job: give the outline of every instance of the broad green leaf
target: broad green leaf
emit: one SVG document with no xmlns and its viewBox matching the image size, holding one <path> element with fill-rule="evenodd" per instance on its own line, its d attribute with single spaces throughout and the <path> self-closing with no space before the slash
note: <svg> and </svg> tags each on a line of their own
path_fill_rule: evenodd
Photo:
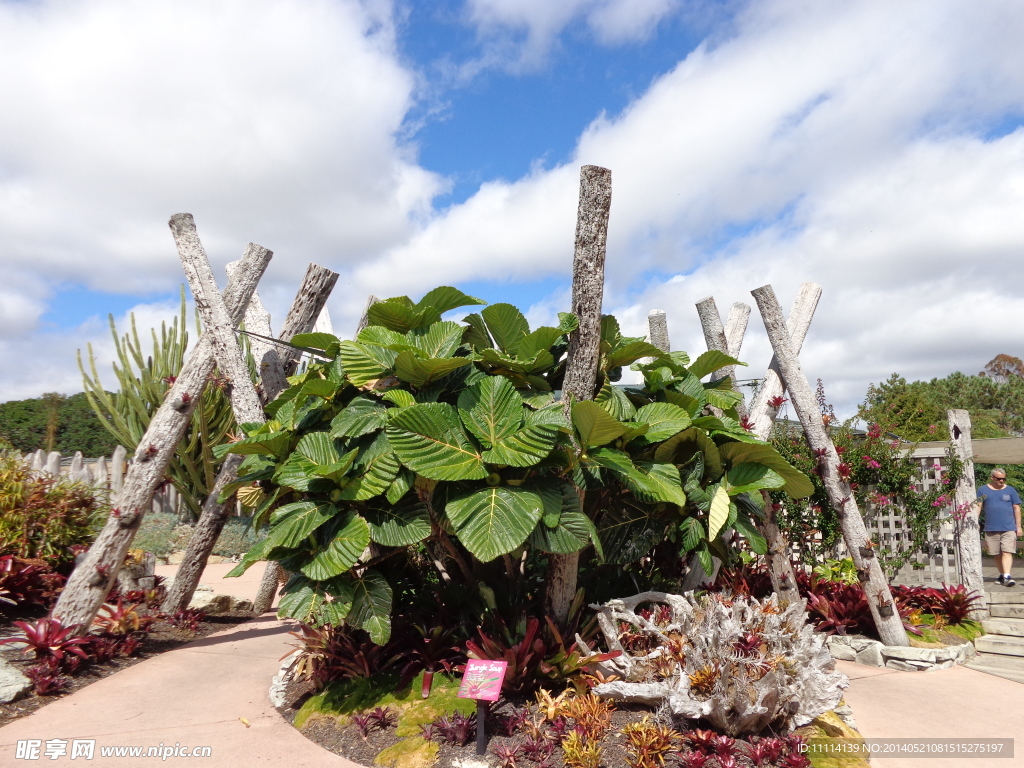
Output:
<svg viewBox="0 0 1024 768">
<path fill-rule="evenodd" d="M 398 458 L 393 451 L 389 450 L 375 456 L 363 465 L 361 473 L 350 480 L 343 490 L 341 498 L 347 500 L 363 501 L 385 493 L 390 487 L 398 475 L 401 468 Z M 386 440 L 386 436 L 381 434 L 380 438 Z"/>
<path fill-rule="evenodd" d="M 310 395 L 320 397 L 326 399 L 331 399 L 338 392 L 339 386 L 325 379 L 312 379 L 304 384 L 302 388 L 302 395 Z"/>
<path fill-rule="evenodd" d="M 714 561 L 705 541 L 701 545 L 696 551 L 701 566 L 705 573 L 709 576 L 714 573 Z"/>
<path fill-rule="evenodd" d="M 678 465 L 686 464 L 698 453 L 702 454 L 705 475 L 712 480 L 718 479 L 723 474 L 722 459 L 719 448 L 707 434 L 698 428 L 691 427 L 662 442 L 656 449 L 654 456 L 657 461 L 668 462 Z"/>
<path fill-rule="evenodd" d="M 588 455 L 592 461 L 611 470 L 620 476 L 633 493 L 641 500 L 655 502 L 661 501 L 683 506 L 687 503 L 683 490 L 678 468 L 674 464 L 651 462 L 633 462 L 626 452 L 601 447 Z"/>
<path fill-rule="evenodd" d="M 723 486 L 718 486 L 712 499 L 708 521 L 708 541 L 715 539 L 727 522 L 730 512 L 730 506 L 729 495 Z"/>
<path fill-rule="evenodd" d="M 415 404 L 417 402 L 414 396 L 409 391 L 398 389 L 393 389 L 382 394 L 382 399 L 390 402 L 399 407 L 404 407 Z"/>
<path fill-rule="evenodd" d="M 747 365 L 738 360 L 718 350 L 708 350 L 702 354 L 689 365 L 689 372 L 697 378 L 702 379 L 706 376 L 725 367 L 735 365 Z"/>
<path fill-rule="evenodd" d="M 635 421 L 647 424 L 651 427 L 645 435 L 646 440 L 650 442 L 659 442 L 675 435 L 690 426 L 691 422 L 689 413 L 681 407 L 667 403 L 651 403 L 642 407 L 636 412 Z"/>
<path fill-rule="evenodd" d="M 621 388 L 615 386 L 607 379 L 594 401 L 600 405 L 615 419 L 619 421 L 631 421 L 636 413 L 636 409 Z"/>
<path fill-rule="evenodd" d="M 405 333 L 413 329 L 428 325 L 440 321 L 441 312 L 430 306 L 415 306 L 407 296 L 401 296 L 374 303 L 368 309 L 367 314 L 369 325 L 380 325 L 400 333 Z"/>
<path fill-rule="evenodd" d="M 320 467 L 317 463 L 297 451 L 292 454 L 276 469 L 271 481 L 277 485 L 303 492 L 328 492 L 334 488 L 335 484 L 332 480 L 326 479 L 319 473 Z"/>
<path fill-rule="evenodd" d="M 323 548 L 306 564 L 301 568 L 301 572 L 310 579 L 323 581 L 345 573 L 356 563 L 370 541 L 370 528 L 364 520 L 352 511 L 343 512 L 336 525 L 337 529 L 328 545 Z"/>
<path fill-rule="evenodd" d="M 664 352 L 656 346 L 644 341 L 633 341 L 614 349 L 605 356 L 605 364 L 608 369 L 628 365 L 642 358 L 652 357 L 658 359 L 664 357 Z"/>
<path fill-rule="evenodd" d="M 753 444 L 742 442 L 732 442 L 721 445 L 718 449 L 722 458 L 728 461 L 734 466 L 747 462 L 752 462 L 765 465 L 786 480 L 782 488 L 792 498 L 802 498 L 813 494 L 814 486 L 805 475 L 793 467 L 771 446 L 764 444 Z"/>
<path fill-rule="evenodd" d="M 705 537 L 705 530 L 703 525 L 699 519 L 695 517 L 687 517 L 680 523 L 679 528 L 682 536 L 681 541 L 682 550 L 684 553 L 692 551 L 701 545 Z"/>
<path fill-rule="evenodd" d="M 714 388 L 708 388 L 705 392 L 705 397 L 708 404 L 723 410 L 730 410 L 743 400 L 743 394 L 730 390 L 726 390 Z"/>
<path fill-rule="evenodd" d="M 652 549 L 663 539 L 665 528 L 664 524 L 650 517 L 646 509 L 623 505 L 611 507 L 603 512 L 597 526 L 599 539 L 604 548 L 604 556 L 607 562 L 617 564 L 633 563 L 650 554 Z"/>
<path fill-rule="evenodd" d="M 307 458 L 318 466 L 332 466 L 342 461 L 342 457 L 332 437 L 326 432 L 313 432 L 302 436 L 296 445 L 295 452 Z"/>
<path fill-rule="evenodd" d="M 598 446 L 606 444 L 621 436 L 626 431 L 627 426 L 619 422 L 600 406 L 592 401 L 580 401 L 573 404 L 572 409 L 572 420 L 578 434 L 581 443 L 586 446 Z"/>
<path fill-rule="evenodd" d="M 544 513 L 542 521 L 536 526 L 530 537 L 530 545 L 547 553 L 566 554 L 579 551 L 597 539 L 597 532 L 591 520 L 580 509 L 578 496 L 573 488 L 566 483 L 559 483 L 553 486 L 536 487 L 544 502 Z M 558 509 L 558 515 L 550 514 L 556 505 Z"/>
<path fill-rule="evenodd" d="M 487 330 L 486 325 L 482 317 L 478 314 L 473 313 L 468 315 L 464 318 L 464 322 L 467 326 L 463 334 L 462 343 L 470 345 L 473 349 L 480 350 L 486 349 L 492 347 L 493 343 Z"/>
<path fill-rule="evenodd" d="M 425 328 L 421 328 L 410 331 L 407 336 L 409 343 L 422 352 L 426 358 L 450 358 L 462 343 L 463 327 L 457 323 L 449 321 L 442 321 Z"/>
<path fill-rule="evenodd" d="M 403 351 L 398 354 L 394 364 L 395 373 L 398 378 L 416 387 L 423 387 L 450 373 L 454 370 L 463 366 L 471 364 L 471 360 L 465 357 L 453 358 L 420 359 L 413 352 Z"/>
<path fill-rule="evenodd" d="M 515 433 L 503 438 L 491 449 L 483 452 L 482 457 L 485 462 L 516 467 L 527 467 L 536 465 L 550 454 L 556 443 L 559 430 L 557 426 L 547 424 L 529 425 Z"/>
<path fill-rule="evenodd" d="M 392 504 L 397 504 L 413 486 L 415 475 L 407 469 L 402 468 L 386 492 L 386 499 Z"/>
<path fill-rule="evenodd" d="M 429 512 L 425 504 L 418 502 L 398 506 L 388 505 L 379 505 L 367 509 L 364 514 L 370 528 L 370 534 L 373 541 L 389 547 L 400 547 L 415 544 L 429 537 L 432 529 Z"/>
<path fill-rule="evenodd" d="M 552 480 L 542 479 L 530 483 L 529 488 L 540 496 L 543 505 L 542 514 L 542 524 L 550 528 L 557 527 L 564 503 L 562 488 L 563 483 Z"/>
<path fill-rule="evenodd" d="M 523 420 L 523 408 L 522 399 L 510 382 L 502 376 L 490 376 L 461 393 L 458 400 L 459 414 L 465 427 L 482 442 L 486 448 L 490 448 L 518 430 Z"/>
<path fill-rule="evenodd" d="M 341 340 L 338 337 L 331 334 L 319 332 L 296 334 L 290 341 L 291 344 L 297 347 L 314 349 L 323 351 L 329 349 L 332 344 L 339 344 Z"/>
<path fill-rule="evenodd" d="M 446 506 L 446 516 L 455 528 L 461 543 L 480 561 L 487 562 L 520 546 L 528 537 L 542 515 L 543 503 L 538 494 L 521 487 L 501 486 L 479 490 L 450 500 Z"/>
<path fill-rule="evenodd" d="M 387 409 L 380 401 L 373 397 L 360 395 L 352 399 L 343 411 L 338 414 L 331 422 L 331 436 L 336 438 L 351 437 L 357 437 L 374 432 L 384 427 L 387 422 Z"/>
<path fill-rule="evenodd" d="M 525 375 L 545 372 L 551 369 L 554 364 L 554 357 L 548 352 L 542 351 L 529 358 L 522 358 L 503 353 L 494 349 L 484 349 L 479 352 L 481 360 L 495 367 L 502 373 L 506 371 Z"/>
<path fill-rule="evenodd" d="M 735 519 L 733 526 L 747 541 L 755 554 L 762 555 L 767 554 L 767 544 L 766 540 L 755 527 L 749 517 L 745 514 L 741 513 Z"/>
<path fill-rule="evenodd" d="M 612 315 L 602 315 L 600 323 L 600 337 L 603 344 L 606 344 L 608 349 L 614 349 L 622 339 L 620 327 L 616 318 Z"/>
<path fill-rule="evenodd" d="M 391 627 L 390 620 L 392 605 L 392 588 L 384 576 L 375 570 L 368 570 L 360 578 L 352 579 L 353 601 L 351 610 L 347 617 L 347 623 L 354 627 L 364 629 L 369 634 L 372 641 L 380 646 L 387 643 L 390 638 Z"/>
<path fill-rule="evenodd" d="M 528 322 L 519 310 L 511 304 L 503 303 L 491 304 L 480 312 L 484 320 L 492 338 L 499 349 L 510 354 L 516 354 L 519 345 L 530 332 Z"/>
<path fill-rule="evenodd" d="M 229 445 L 228 453 L 247 455 L 254 454 L 268 456 L 279 456 L 288 448 L 292 435 L 288 432 L 275 432 L 267 434 L 262 434 L 240 440 Z"/>
<path fill-rule="evenodd" d="M 383 347 L 367 344 L 362 344 L 350 341 L 343 341 L 340 346 L 338 357 L 342 362 L 349 380 L 352 384 L 359 386 L 384 377 L 392 370 L 396 353 Z"/>
<path fill-rule="evenodd" d="M 579 325 L 578 317 L 572 313 L 558 313 L 559 322 L 558 327 L 564 334 L 568 334 L 578 329 Z"/>
<path fill-rule="evenodd" d="M 488 303 L 481 299 L 470 296 L 455 288 L 447 286 L 441 286 L 431 290 L 417 303 L 417 307 L 432 307 L 442 314 L 464 306 L 479 305 L 484 305 Z"/>
<path fill-rule="evenodd" d="M 553 345 L 565 335 L 560 329 L 547 326 L 542 326 L 529 333 L 520 341 L 516 353 L 520 358 L 532 358 L 542 352 L 548 352 Z"/>
<path fill-rule="evenodd" d="M 408 468 L 428 478 L 436 480 L 457 480 L 482 479 L 488 474 L 480 455 L 463 432 L 457 413 L 452 406 L 444 403 L 422 403 L 397 410 L 389 422 L 387 429 L 388 438 L 400 461 Z"/>
<path fill-rule="evenodd" d="M 277 547 L 288 548 L 298 547 L 308 535 L 333 518 L 337 513 L 337 508 L 333 505 L 325 502 L 299 501 L 278 508 L 272 513 L 270 529 L 266 538 L 257 544 L 247 555 L 263 560 L 269 552 Z"/>
<path fill-rule="evenodd" d="M 742 493 L 763 489 L 777 489 L 783 487 L 786 481 L 779 474 L 762 464 L 751 462 L 744 462 L 733 466 L 727 471 L 726 476 L 727 488 L 732 496 Z"/>
<path fill-rule="evenodd" d="M 548 392 L 543 392 L 537 394 L 527 395 L 523 395 L 523 400 L 524 404 L 535 410 L 539 410 L 551 405 L 555 402 L 552 394 Z"/>
<path fill-rule="evenodd" d="M 279 601 L 278 616 L 284 618 L 292 618 L 300 622 L 316 626 L 325 624 L 338 625 L 343 623 L 350 612 L 354 595 L 351 578 L 343 576 L 326 581 L 312 581 L 299 574 L 294 574 L 282 589 Z"/>
</svg>

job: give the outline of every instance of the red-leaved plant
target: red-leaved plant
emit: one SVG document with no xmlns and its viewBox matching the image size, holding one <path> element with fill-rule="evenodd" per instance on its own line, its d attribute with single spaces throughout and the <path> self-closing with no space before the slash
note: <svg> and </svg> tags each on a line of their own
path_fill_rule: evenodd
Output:
<svg viewBox="0 0 1024 768">
<path fill-rule="evenodd" d="M 84 658 L 88 657 L 82 646 L 90 642 L 89 638 L 74 634 L 75 627 L 64 628 L 60 621 L 48 617 L 40 619 L 33 623 L 18 621 L 13 623 L 23 630 L 23 634 L 0 640 L 0 644 L 25 644 L 24 652 L 27 655 L 32 654 L 39 659 L 53 658 L 60 662 L 68 652 Z"/>
</svg>

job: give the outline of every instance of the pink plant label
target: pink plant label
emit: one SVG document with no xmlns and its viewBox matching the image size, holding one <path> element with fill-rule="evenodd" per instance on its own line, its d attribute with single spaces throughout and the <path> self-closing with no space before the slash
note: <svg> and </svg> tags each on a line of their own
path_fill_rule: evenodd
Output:
<svg viewBox="0 0 1024 768">
<path fill-rule="evenodd" d="M 469 659 L 467 663 L 457 697 L 489 701 L 496 701 L 499 697 L 508 662 L 492 660 L 479 660 Z"/>
</svg>

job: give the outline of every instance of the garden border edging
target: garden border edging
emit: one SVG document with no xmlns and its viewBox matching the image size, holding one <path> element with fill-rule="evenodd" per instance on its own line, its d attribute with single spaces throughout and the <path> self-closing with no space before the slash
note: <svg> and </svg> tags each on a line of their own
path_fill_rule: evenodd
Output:
<svg viewBox="0 0 1024 768">
<path fill-rule="evenodd" d="M 834 659 L 854 662 L 870 666 L 883 667 L 904 671 L 926 671 L 934 669 L 945 669 L 973 658 L 976 654 L 975 645 L 969 641 L 961 644 L 939 648 L 928 648 L 893 646 L 887 646 L 879 641 L 858 636 L 828 635 L 825 645 Z"/>
</svg>

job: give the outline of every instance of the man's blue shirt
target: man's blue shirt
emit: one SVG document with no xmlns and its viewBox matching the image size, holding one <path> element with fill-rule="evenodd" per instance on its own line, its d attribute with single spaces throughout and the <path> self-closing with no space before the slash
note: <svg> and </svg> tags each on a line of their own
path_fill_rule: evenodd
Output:
<svg viewBox="0 0 1024 768">
<path fill-rule="evenodd" d="M 1016 531 L 1017 526 L 1012 506 L 1022 504 L 1016 488 L 1008 485 L 999 490 L 992 489 L 987 484 L 977 488 L 977 498 L 984 498 L 983 505 L 986 531 Z"/>
</svg>

